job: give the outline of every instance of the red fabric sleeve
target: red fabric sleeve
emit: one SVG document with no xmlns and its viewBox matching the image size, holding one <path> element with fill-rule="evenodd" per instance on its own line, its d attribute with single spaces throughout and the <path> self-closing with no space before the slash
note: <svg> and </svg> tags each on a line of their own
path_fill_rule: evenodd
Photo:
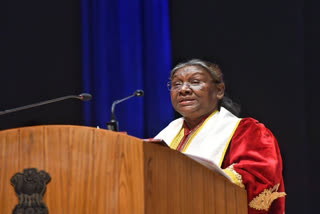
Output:
<svg viewBox="0 0 320 214">
<path fill-rule="evenodd" d="M 233 165 L 233 169 L 242 176 L 242 183 L 244 184 L 247 191 L 248 200 L 248 204 L 255 198 L 260 195 L 259 200 L 265 196 L 261 194 L 265 190 L 267 192 L 279 184 L 279 189 L 274 192 L 279 192 L 284 192 L 284 186 L 282 176 L 282 162 L 280 153 L 276 139 L 270 131 L 262 124 L 251 118 L 245 118 L 240 121 L 240 123 L 233 136 L 223 161 L 222 166 L 223 169 Z M 272 202 L 268 211 L 255 209 L 248 206 L 248 214 L 268 213 L 277 214 L 283 214 L 285 203 L 284 197 L 279 197 Z M 276 193 L 272 195 L 276 197 Z"/>
</svg>

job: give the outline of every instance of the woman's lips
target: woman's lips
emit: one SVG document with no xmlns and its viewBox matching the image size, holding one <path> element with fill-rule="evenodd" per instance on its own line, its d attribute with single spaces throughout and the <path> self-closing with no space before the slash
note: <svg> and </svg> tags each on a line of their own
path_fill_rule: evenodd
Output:
<svg viewBox="0 0 320 214">
<path fill-rule="evenodd" d="M 181 99 L 180 101 L 179 99 L 179 104 L 182 105 L 189 105 L 194 103 L 195 99 Z"/>
</svg>

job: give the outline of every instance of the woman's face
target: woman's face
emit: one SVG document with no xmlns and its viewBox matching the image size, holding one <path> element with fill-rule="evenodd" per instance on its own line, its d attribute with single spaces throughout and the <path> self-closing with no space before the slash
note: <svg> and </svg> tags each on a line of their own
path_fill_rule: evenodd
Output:
<svg viewBox="0 0 320 214">
<path fill-rule="evenodd" d="M 218 101 L 223 98 L 224 92 L 224 83 L 215 83 L 210 74 L 203 68 L 199 66 L 186 66 L 177 70 L 174 74 L 171 79 L 171 89 L 170 91 L 171 101 L 174 109 L 182 115 L 185 119 L 192 120 L 200 120 L 204 116 L 209 114 L 216 110 L 218 105 Z"/>
</svg>

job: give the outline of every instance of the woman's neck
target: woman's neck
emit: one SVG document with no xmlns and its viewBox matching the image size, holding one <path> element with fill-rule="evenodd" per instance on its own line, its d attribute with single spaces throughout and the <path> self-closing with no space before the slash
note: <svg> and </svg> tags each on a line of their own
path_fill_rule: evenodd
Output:
<svg viewBox="0 0 320 214">
<path fill-rule="evenodd" d="M 213 113 L 211 111 L 210 113 L 203 115 L 195 119 L 191 119 L 191 118 L 184 117 L 184 120 L 187 126 L 190 130 L 192 129 L 201 123 L 209 116 Z"/>
</svg>

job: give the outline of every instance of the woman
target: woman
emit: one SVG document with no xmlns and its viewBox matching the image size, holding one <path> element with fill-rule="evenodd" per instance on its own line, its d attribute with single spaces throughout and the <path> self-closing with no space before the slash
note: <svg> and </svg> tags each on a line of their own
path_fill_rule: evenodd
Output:
<svg viewBox="0 0 320 214">
<path fill-rule="evenodd" d="M 171 148 L 185 153 L 203 157 L 211 160 L 223 169 L 229 176 L 234 183 L 247 190 L 248 200 L 248 210 L 249 214 L 260 213 L 269 213 L 284 214 L 284 186 L 282 176 L 282 162 L 277 142 L 271 132 L 262 124 L 251 118 L 246 118 L 240 119 L 234 115 L 238 110 L 232 103 L 224 98 L 224 94 L 225 86 L 223 80 L 221 71 L 218 65 L 200 60 L 193 60 L 177 65 L 171 72 L 169 86 L 172 105 L 175 110 L 180 113 L 183 117 L 173 121 L 154 138 L 159 139 L 163 139 Z"/>
</svg>

